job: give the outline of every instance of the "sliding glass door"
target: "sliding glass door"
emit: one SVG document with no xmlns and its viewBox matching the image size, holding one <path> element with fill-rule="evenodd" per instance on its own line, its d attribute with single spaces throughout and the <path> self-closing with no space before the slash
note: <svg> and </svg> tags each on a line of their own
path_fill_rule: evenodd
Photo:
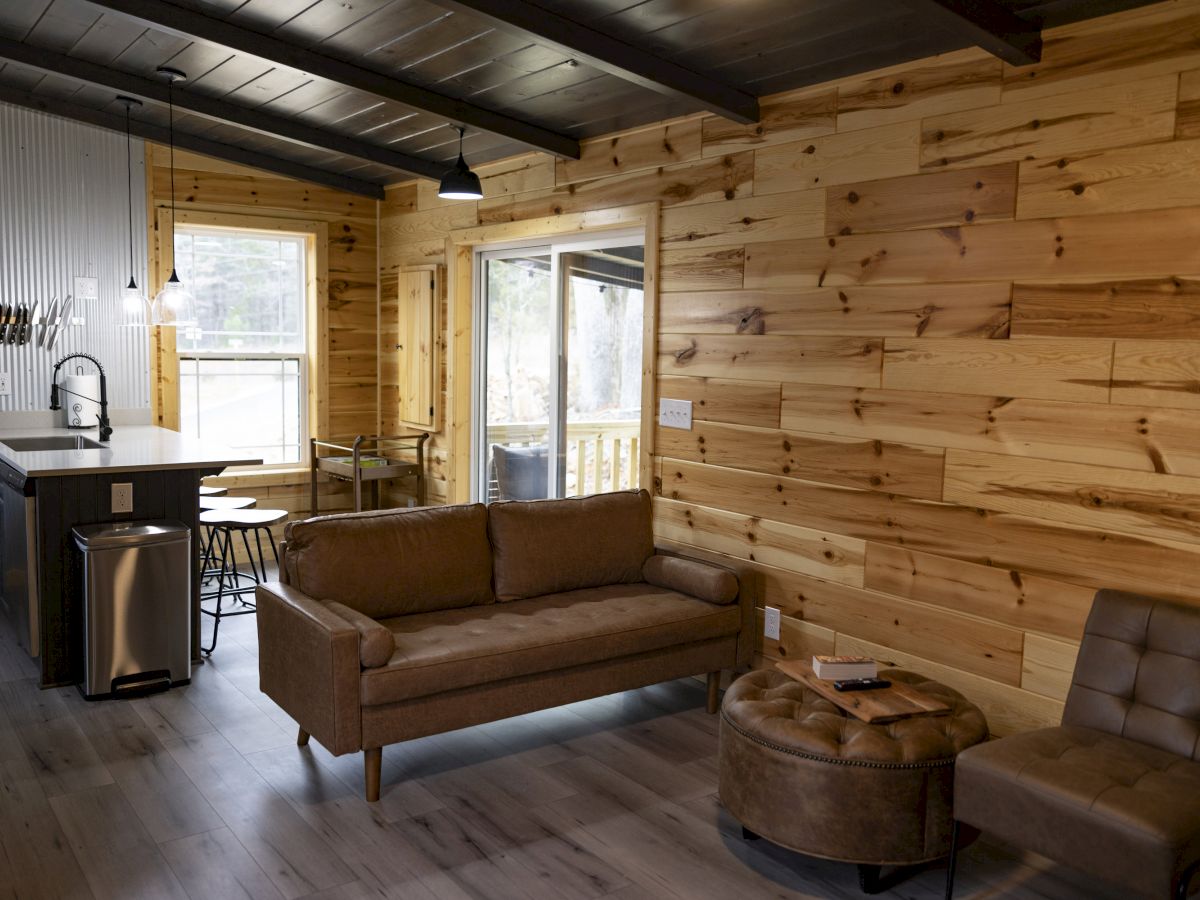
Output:
<svg viewBox="0 0 1200 900">
<path fill-rule="evenodd" d="M 621 234 L 563 243 L 493 249 L 477 252 L 475 431 L 473 495 L 483 501 L 571 496 L 637 486 L 641 388 L 644 258 L 641 235 Z"/>
</svg>

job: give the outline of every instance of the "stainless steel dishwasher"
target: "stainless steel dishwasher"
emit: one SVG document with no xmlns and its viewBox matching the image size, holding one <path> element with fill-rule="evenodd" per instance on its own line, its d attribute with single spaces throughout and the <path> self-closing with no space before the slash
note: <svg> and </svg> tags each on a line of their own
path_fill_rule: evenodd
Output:
<svg viewBox="0 0 1200 900">
<path fill-rule="evenodd" d="M 95 699 L 166 688 L 190 680 L 191 611 L 191 531 L 179 521 L 147 521 L 76 526 L 72 534 L 81 553 L 84 602 L 85 677 L 82 689 L 86 698 Z"/>
</svg>

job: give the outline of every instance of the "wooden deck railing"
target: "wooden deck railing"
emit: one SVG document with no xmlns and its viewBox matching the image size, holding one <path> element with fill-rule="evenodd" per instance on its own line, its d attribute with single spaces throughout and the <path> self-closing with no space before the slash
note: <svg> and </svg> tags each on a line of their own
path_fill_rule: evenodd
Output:
<svg viewBox="0 0 1200 900">
<path fill-rule="evenodd" d="M 639 487 L 639 453 L 640 421 L 636 420 L 577 422 L 568 423 L 566 437 L 566 495 L 571 496 Z M 488 443 L 514 447 L 545 445 L 548 441 L 548 427 L 544 424 L 494 424 L 488 426 Z M 489 486 L 489 499 L 498 496 L 494 480 Z"/>
</svg>

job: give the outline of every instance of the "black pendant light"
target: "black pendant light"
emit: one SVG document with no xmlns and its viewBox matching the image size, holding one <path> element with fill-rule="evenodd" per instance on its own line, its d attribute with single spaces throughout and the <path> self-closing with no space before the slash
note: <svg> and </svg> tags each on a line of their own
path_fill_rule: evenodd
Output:
<svg viewBox="0 0 1200 900">
<path fill-rule="evenodd" d="M 133 108 L 142 106 L 142 101 L 124 95 L 116 97 L 117 101 L 125 106 L 127 157 L 127 184 L 129 243 L 129 266 L 130 276 L 128 284 L 121 292 L 124 317 L 126 324 L 134 325 L 143 324 L 141 320 L 142 314 L 149 312 L 149 301 L 137 284 L 134 272 L 134 246 L 132 204 L 132 165 L 130 116 Z"/>
<path fill-rule="evenodd" d="M 174 264 L 175 254 L 175 185 L 173 123 L 173 86 L 176 82 L 186 80 L 185 72 L 169 67 L 159 67 L 156 72 L 167 82 L 168 90 L 171 201 L 171 218 L 170 241 L 172 268 L 170 277 L 155 297 L 151 309 L 151 324 L 176 327 L 194 327 L 196 323 L 195 302 L 179 278 Z"/>
<path fill-rule="evenodd" d="M 462 148 L 463 138 L 465 134 L 465 127 L 456 126 L 460 136 L 458 159 L 454 167 L 446 172 L 442 177 L 437 197 L 444 199 L 451 199 L 474 200 L 482 199 L 483 194 L 478 176 L 469 169 L 463 157 Z"/>
</svg>

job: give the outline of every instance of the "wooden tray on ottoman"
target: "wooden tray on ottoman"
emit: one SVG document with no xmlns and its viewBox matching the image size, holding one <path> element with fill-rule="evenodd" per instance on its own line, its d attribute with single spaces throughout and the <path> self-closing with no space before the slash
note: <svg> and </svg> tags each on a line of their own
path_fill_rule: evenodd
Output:
<svg viewBox="0 0 1200 900">
<path fill-rule="evenodd" d="M 871 724 L 882 724 L 910 717 L 928 715 L 945 715 L 951 712 L 950 707 L 945 703 L 901 682 L 893 682 L 890 687 L 860 691 L 840 692 L 833 686 L 833 682 L 817 678 L 810 664 L 800 661 L 780 661 L 775 666 L 790 677 L 802 683 L 854 717 Z"/>
</svg>

